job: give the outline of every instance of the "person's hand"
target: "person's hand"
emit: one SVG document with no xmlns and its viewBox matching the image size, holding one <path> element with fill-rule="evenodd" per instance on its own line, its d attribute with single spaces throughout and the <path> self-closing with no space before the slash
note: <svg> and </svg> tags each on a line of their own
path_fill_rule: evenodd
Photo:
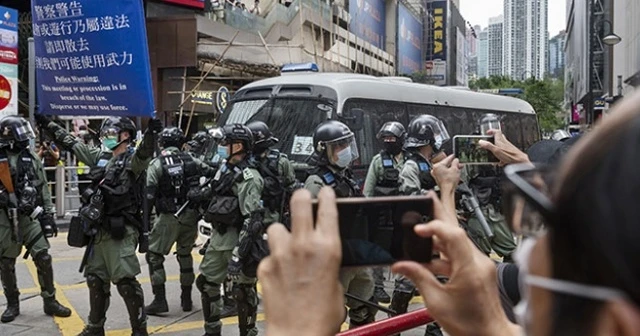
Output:
<svg viewBox="0 0 640 336">
<path fill-rule="evenodd" d="M 342 255 L 338 224 L 338 215 L 334 191 L 329 187 L 323 187 L 318 196 L 319 204 L 315 226 L 312 209 L 311 194 L 305 190 L 299 190 L 294 193 L 291 200 L 291 218 L 292 226 L 291 233 L 280 223 L 270 225 L 267 231 L 269 247 L 271 255 L 263 259 L 258 268 L 258 277 L 261 281 L 267 322 L 267 335 L 336 335 L 345 317 L 343 290 L 338 280 L 338 275 Z"/>
<path fill-rule="evenodd" d="M 232 281 L 238 281 L 240 278 L 243 266 L 243 265 L 240 259 L 235 256 L 233 256 L 229 262 L 228 264 L 227 271 L 227 278 Z"/>
<path fill-rule="evenodd" d="M 460 174 L 461 166 L 458 159 L 453 156 L 455 155 L 451 155 L 433 165 L 432 169 L 430 173 L 436 181 L 441 190 L 444 189 L 450 190 L 449 189 L 455 190 L 455 188 L 458 184 L 460 180 Z"/>
<path fill-rule="evenodd" d="M 163 128 L 162 121 L 158 118 L 154 118 L 149 121 L 148 128 L 151 131 L 155 133 L 159 133 L 162 132 Z"/>
<path fill-rule="evenodd" d="M 434 248 L 442 252 L 447 256 L 447 260 L 434 260 L 425 266 L 409 261 L 399 262 L 393 265 L 392 271 L 406 276 L 412 280 L 419 290 L 430 313 L 443 328 L 451 335 L 504 335 L 516 327 L 509 322 L 500 304 L 495 265 L 490 259 L 477 250 L 462 228 L 458 226 L 455 216 L 446 211 L 435 193 L 429 192 L 433 202 L 435 219 L 427 224 L 416 225 L 414 229 L 418 236 L 434 238 Z M 448 276 L 449 281 L 443 284 L 437 279 L 436 275 Z"/>
<path fill-rule="evenodd" d="M 500 161 L 501 166 L 518 163 L 525 163 L 530 161 L 527 155 L 521 151 L 510 142 L 506 138 L 500 130 L 489 130 L 488 134 L 494 136 L 494 144 L 484 140 L 480 140 L 478 144 L 482 148 L 491 151 Z"/>
<path fill-rule="evenodd" d="M 35 112 L 34 117 L 38 125 L 43 128 L 47 128 L 49 124 L 52 120 L 49 116 L 38 113 L 36 113 Z"/>
</svg>

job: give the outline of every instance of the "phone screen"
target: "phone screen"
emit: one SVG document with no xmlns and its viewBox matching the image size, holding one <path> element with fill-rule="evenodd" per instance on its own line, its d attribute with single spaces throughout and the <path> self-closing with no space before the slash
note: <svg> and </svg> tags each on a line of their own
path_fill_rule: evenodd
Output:
<svg viewBox="0 0 640 336">
<path fill-rule="evenodd" d="M 413 227 L 417 224 L 425 223 L 431 220 L 432 208 L 432 200 L 425 196 L 397 196 L 395 197 L 353 198 L 337 199 L 340 232 L 342 247 L 342 267 L 388 265 L 401 260 L 410 260 L 422 263 L 426 263 L 431 260 L 432 252 L 432 238 L 422 238 L 415 233 Z M 313 202 L 314 218 L 317 212 L 317 201 Z"/>
<path fill-rule="evenodd" d="M 480 139 L 494 143 L 494 139 L 493 136 L 454 136 L 454 151 L 455 157 L 459 159 L 460 163 L 465 164 L 494 164 L 500 162 L 490 151 L 480 148 L 479 143 Z"/>
</svg>

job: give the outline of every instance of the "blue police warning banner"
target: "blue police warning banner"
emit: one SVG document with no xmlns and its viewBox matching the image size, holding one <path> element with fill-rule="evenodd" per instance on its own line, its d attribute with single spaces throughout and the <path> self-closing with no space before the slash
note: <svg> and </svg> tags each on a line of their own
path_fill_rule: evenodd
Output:
<svg viewBox="0 0 640 336">
<path fill-rule="evenodd" d="M 398 64 L 398 74 L 411 74 L 422 71 L 423 66 L 423 56 L 422 52 L 423 30 L 421 22 L 413 16 L 411 12 L 403 5 L 399 3 L 398 8 L 398 48 L 397 52 Z"/>
<path fill-rule="evenodd" d="M 349 30 L 357 36 L 362 38 L 376 47 L 383 49 L 384 47 L 386 23 L 385 4 L 385 0 L 351 0 L 349 3 L 349 13 L 351 18 Z"/>
<path fill-rule="evenodd" d="M 35 42 L 38 109 L 38 113 L 66 115 L 109 115 L 132 116 L 154 116 L 154 105 L 144 13 L 141 0 L 112 0 L 108 1 L 84 0 L 65 1 L 61 0 L 32 0 L 33 32 Z"/>
<path fill-rule="evenodd" d="M 427 60 L 439 60 L 446 61 L 447 57 L 446 47 L 447 49 L 447 6 L 448 0 L 439 0 L 437 1 L 427 2 L 427 11 L 432 18 L 431 36 L 428 37 L 427 54 Z"/>
</svg>

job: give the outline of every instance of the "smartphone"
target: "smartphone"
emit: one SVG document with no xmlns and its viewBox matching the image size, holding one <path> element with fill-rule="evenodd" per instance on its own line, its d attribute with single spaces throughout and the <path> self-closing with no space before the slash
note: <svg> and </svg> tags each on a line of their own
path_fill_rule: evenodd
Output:
<svg viewBox="0 0 640 336">
<path fill-rule="evenodd" d="M 459 135 L 453 137 L 453 148 L 455 157 L 459 159 L 460 163 L 465 164 L 497 164 L 499 161 L 490 151 L 480 148 L 478 143 L 481 139 L 489 142 L 494 143 L 494 136 L 475 136 Z"/>
<path fill-rule="evenodd" d="M 410 260 L 422 263 L 428 263 L 432 256 L 432 239 L 420 237 L 414 232 L 414 225 L 426 223 L 432 219 L 432 200 L 425 196 L 393 196 L 393 197 L 353 198 L 337 199 L 337 203 L 342 251 L 342 267 L 349 267 L 389 265 L 401 260 Z M 313 204 L 314 219 L 317 212 L 317 199 Z"/>
</svg>

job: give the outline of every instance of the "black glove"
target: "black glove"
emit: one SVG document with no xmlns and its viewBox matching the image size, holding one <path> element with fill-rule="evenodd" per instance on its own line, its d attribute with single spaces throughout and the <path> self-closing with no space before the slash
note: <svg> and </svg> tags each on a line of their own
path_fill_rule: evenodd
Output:
<svg viewBox="0 0 640 336">
<path fill-rule="evenodd" d="M 232 281 L 238 281 L 240 277 L 242 271 L 243 265 L 239 258 L 235 256 L 232 256 L 231 260 L 229 262 L 227 272 L 227 278 Z"/>
<path fill-rule="evenodd" d="M 44 234 L 46 238 L 56 237 L 58 233 L 58 231 L 57 226 L 52 214 L 48 213 L 44 213 L 39 216 L 39 221 Z"/>
<path fill-rule="evenodd" d="M 37 113 L 34 116 L 36 121 L 39 126 L 43 128 L 47 128 L 50 122 L 52 122 L 52 120 L 49 116 Z"/>
<path fill-rule="evenodd" d="M 155 133 L 159 133 L 162 132 L 163 128 L 162 122 L 161 120 L 157 118 L 154 118 L 150 120 L 148 124 L 148 130 Z"/>
<path fill-rule="evenodd" d="M 7 208 L 9 204 L 9 195 L 6 190 L 2 189 L 1 191 L 0 189 L 0 208 Z"/>
</svg>

